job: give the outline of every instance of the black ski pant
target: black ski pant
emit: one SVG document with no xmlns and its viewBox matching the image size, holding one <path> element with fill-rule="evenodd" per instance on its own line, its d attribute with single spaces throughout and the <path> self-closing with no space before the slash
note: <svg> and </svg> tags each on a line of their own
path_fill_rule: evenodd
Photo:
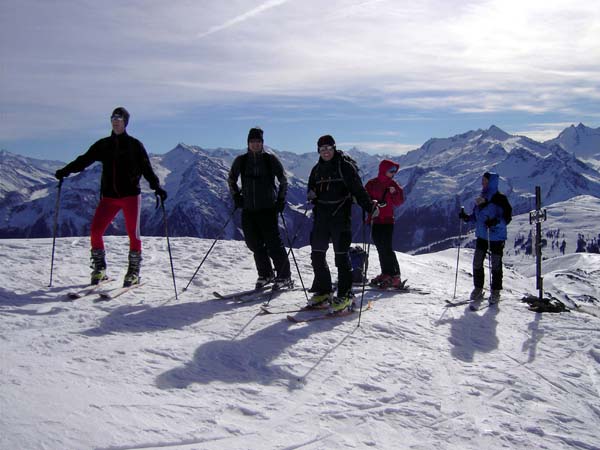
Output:
<svg viewBox="0 0 600 450">
<path fill-rule="evenodd" d="M 286 250 L 282 241 L 278 225 L 278 217 L 276 209 L 250 210 L 243 209 L 242 214 L 242 228 L 247 246 L 253 253 L 256 266 L 259 277 L 269 277 L 273 276 L 273 267 L 271 263 L 271 258 L 278 277 L 283 278 L 288 278 L 291 276 L 290 265 Z"/>
<path fill-rule="evenodd" d="M 372 239 L 378 251 L 380 265 L 382 274 L 393 276 L 400 276 L 400 270 L 396 255 L 393 249 L 392 244 L 394 224 L 372 224 Z"/>
<path fill-rule="evenodd" d="M 314 273 L 313 285 L 309 291 L 319 293 L 329 293 L 333 291 L 332 286 L 331 274 L 326 259 L 326 253 L 328 250 L 330 240 L 333 245 L 333 249 L 335 253 L 335 262 L 338 272 L 338 296 L 345 296 L 351 291 L 352 285 L 352 268 L 349 253 L 352 237 L 349 219 L 343 220 L 335 220 L 335 217 L 327 216 L 315 219 L 310 237 L 311 247 L 311 260 Z"/>
<path fill-rule="evenodd" d="M 501 290 L 502 288 L 503 269 L 502 264 L 503 252 L 505 241 L 490 241 L 491 259 L 491 290 Z M 488 241 L 485 239 L 477 238 L 476 243 L 476 247 L 473 260 L 473 267 L 474 287 L 479 288 L 484 288 L 484 263 L 488 248 Z"/>
</svg>

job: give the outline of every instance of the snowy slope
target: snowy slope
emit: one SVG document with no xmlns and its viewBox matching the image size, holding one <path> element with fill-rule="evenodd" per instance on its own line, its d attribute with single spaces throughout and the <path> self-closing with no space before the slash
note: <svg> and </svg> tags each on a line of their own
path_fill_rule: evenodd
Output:
<svg viewBox="0 0 600 450">
<path fill-rule="evenodd" d="M 457 250 L 417 256 L 398 253 L 402 270 L 413 286 L 429 290 L 429 295 L 366 292 L 365 298 L 375 306 L 362 315 L 360 329 L 355 316 L 300 325 L 288 322 L 282 314 L 257 315 L 260 302 L 239 304 L 213 299 L 212 290 L 233 291 L 248 287 L 256 279 L 252 258 L 242 242 L 219 241 L 190 288 L 175 301 L 164 238 L 145 238 L 142 277 L 148 284 L 107 303 L 94 303 L 91 297 L 65 303 L 62 295 L 88 281 L 88 238 L 58 238 L 54 287 L 47 289 L 51 243 L 50 239 L 0 240 L 2 264 L 0 296 L 0 334 L 2 363 L 0 367 L 0 449 L 364 449 L 497 449 L 600 449 L 600 317 L 577 312 L 537 316 L 518 301 L 523 293 L 534 289 L 534 280 L 509 269 L 505 269 L 505 297 L 500 306 L 473 313 L 462 307 L 445 309 L 443 300 L 452 298 Z M 595 296 L 591 312 L 598 312 L 600 255 L 572 255 L 547 262 L 547 275 L 562 273 L 585 278 Z M 171 241 L 179 289 L 185 285 L 212 241 L 177 237 Z M 127 246 L 125 237 L 108 237 L 107 242 L 109 275 L 121 279 L 125 271 Z M 457 298 L 465 298 L 471 289 L 471 250 L 461 249 Z M 303 293 L 293 290 L 272 301 L 272 309 L 288 309 L 305 303 Z M 311 283 L 309 248 L 295 250 L 305 284 Z M 551 287 L 559 291 L 573 289 L 567 276 L 556 277 Z M 371 249 L 371 276 L 379 270 L 375 251 Z"/>
</svg>

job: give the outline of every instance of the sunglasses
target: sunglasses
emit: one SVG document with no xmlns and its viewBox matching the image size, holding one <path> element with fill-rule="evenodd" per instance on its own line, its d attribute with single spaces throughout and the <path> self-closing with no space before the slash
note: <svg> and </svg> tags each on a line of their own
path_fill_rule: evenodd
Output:
<svg viewBox="0 0 600 450">
<path fill-rule="evenodd" d="M 124 121 L 124 118 L 120 115 L 113 115 L 110 117 L 111 121 Z"/>
<path fill-rule="evenodd" d="M 334 146 L 328 145 L 323 145 L 325 146 L 320 146 L 318 150 L 320 152 L 328 151 L 332 151 L 334 150 Z"/>
<path fill-rule="evenodd" d="M 393 174 L 397 173 L 397 168 L 395 167 L 390 168 L 387 172 Z"/>
</svg>

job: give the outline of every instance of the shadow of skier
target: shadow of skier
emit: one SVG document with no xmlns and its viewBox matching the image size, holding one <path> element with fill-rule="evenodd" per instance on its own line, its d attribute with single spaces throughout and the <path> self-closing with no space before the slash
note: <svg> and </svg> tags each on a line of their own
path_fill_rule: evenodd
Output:
<svg viewBox="0 0 600 450">
<path fill-rule="evenodd" d="M 499 311 L 497 307 L 487 307 L 483 313 L 474 312 L 469 310 L 468 305 L 459 319 L 449 318 L 441 320 L 437 323 L 444 324 L 450 323 L 451 327 L 450 332 L 449 341 L 452 345 L 451 353 L 453 357 L 464 362 L 473 362 L 476 352 L 487 353 L 498 348 L 499 342 L 496 332 L 497 324 L 496 317 Z"/>
<path fill-rule="evenodd" d="M 20 307 L 24 307 L 28 305 L 39 305 L 58 302 L 69 302 L 66 296 L 66 291 L 70 289 L 80 289 L 85 287 L 85 285 L 73 285 L 71 286 L 58 286 L 42 288 L 28 293 L 19 294 L 0 287 L 0 306 Z"/>
<path fill-rule="evenodd" d="M 542 318 L 542 313 L 535 313 L 534 320 L 528 325 L 528 329 L 531 333 L 528 339 L 524 342 L 522 347 L 522 351 L 528 353 L 528 362 L 532 362 L 535 360 L 537 352 L 537 344 L 540 342 L 544 335 L 544 330 L 539 330 L 539 325 Z"/>
<path fill-rule="evenodd" d="M 102 336 L 113 333 L 134 333 L 160 331 L 171 329 L 179 329 L 213 317 L 218 313 L 238 311 L 243 312 L 241 308 L 255 305 L 261 301 L 251 302 L 240 305 L 230 301 L 211 299 L 205 300 L 195 300 L 187 303 L 165 304 L 158 306 L 154 306 L 146 304 L 140 305 L 123 305 L 112 310 L 103 318 L 98 326 L 81 332 L 87 336 Z"/>
<path fill-rule="evenodd" d="M 306 375 L 301 376 L 294 374 L 286 364 L 276 364 L 272 362 L 289 347 L 304 339 L 313 338 L 315 334 L 328 331 L 344 322 L 357 319 L 356 315 L 315 322 L 309 325 L 299 326 L 283 319 L 240 340 L 218 340 L 205 343 L 198 347 L 192 360 L 184 365 L 163 373 L 156 378 L 156 384 L 161 389 L 183 389 L 194 383 L 206 384 L 216 381 L 227 383 L 258 383 L 267 385 L 283 379 L 290 389 L 300 388 L 307 374 L 316 369 L 324 357 L 320 357 Z M 348 336 L 344 336 L 333 348 L 337 348 Z M 328 349 L 324 356 L 328 355 L 334 350 Z"/>
</svg>

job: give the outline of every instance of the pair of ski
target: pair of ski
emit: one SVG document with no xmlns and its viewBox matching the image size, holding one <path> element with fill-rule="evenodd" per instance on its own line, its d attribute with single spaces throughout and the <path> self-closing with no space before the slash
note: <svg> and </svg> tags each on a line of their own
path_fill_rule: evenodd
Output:
<svg viewBox="0 0 600 450">
<path fill-rule="evenodd" d="M 239 303 L 247 303 L 252 302 L 264 297 L 272 299 L 284 292 L 298 290 L 295 288 L 285 288 L 274 290 L 270 284 L 262 287 L 228 294 L 223 294 L 217 291 L 213 291 L 214 297 L 219 300 L 230 300 Z"/>
<path fill-rule="evenodd" d="M 446 300 L 446 307 L 456 307 L 464 305 L 469 305 L 469 310 L 474 311 L 479 311 L 487 308 L 491 306 L 496 306 L 497 304 L 484 303 L 470 300 L 464 300 L 456 302 L 453 302 L 449 300 Z"/>
<path fill-rule="evenodd" d="M 125 287 L 119 287 L 112 289 L 100 291 L 100 288 L 107 285 L 113 279 L 109 279 L 98 282 L 98 284 L 86 287 L 77 291 L 67 293 L 67 300 L 75 300 L 95 294 L 98 294 L 98 298 L 94 299 L 94 303 L 111 300 L 116 298 L 135 288 L 139 287 L 145 284 L 145 283 L 136 284 Z"/>
<path fill-rule="evenodd" d="M 269 314 L 286 314 L 286 319 L 294 323 L 303 323 L 331 319 L 348 316 L 360 310 L 359 308 L 347 309 L 337 312 L 328 312 L 329 306 L 304 306 L 304 307 L 286 310 L 277 310 L 275 311 L 271 310 L 266 306 L 262 304 L 260 314 L 266 315 Z M 328 311 L 324 314 L 305 318 L 297 318 L 289 314 L 307 312 L 309 311 Z M 362 311 L 366 311 L 372 309 L 372 303 L 370 300 L 365 307 L 363 307 Z"/>
<path fill-rule="evenodd" d="M 396 287 L 387 286 L 383 286 L 376 284 L 372 284 L 370 283 L 365 285 L 365 290 L 380 291 L 402 293 L 418 293 L 422 295 L 427 295 L 430 293 L 420 288 L 416 287 L 412 287 L 407 284 L 408 280 L 402 280 L 400 285 Z M 362 290 L 362 284 L 353 284 L 359 292 Z"/>
</svg>

